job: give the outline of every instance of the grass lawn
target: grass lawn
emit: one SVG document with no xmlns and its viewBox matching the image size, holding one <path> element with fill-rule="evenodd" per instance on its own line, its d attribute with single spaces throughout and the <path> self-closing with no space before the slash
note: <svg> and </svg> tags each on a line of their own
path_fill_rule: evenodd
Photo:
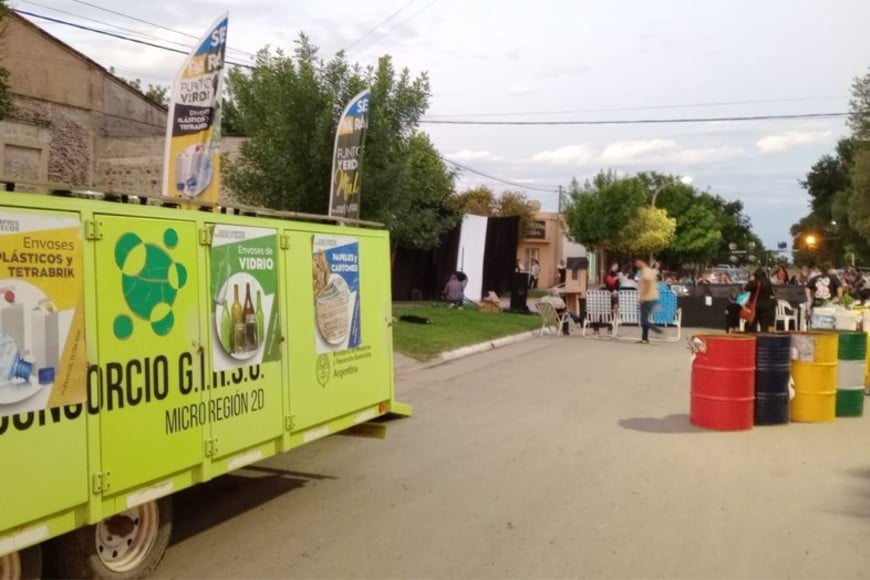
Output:
<svg viewBox="0 0 870 580">
<path fill-rule="evenodd" d="M 429 359 L 441 352 L 539 328 L 542 323 L 538 314 L 520 314 L 503 312 L 493 313 L 482 312 L 473 306 L 462 309 L 452 309 L 442 304 L 433 305 L 430 301 L 418 303 L 405 303 L 393 306 L 393 314 L 396 319 L 393 328 L 394 350 L 419 360 Z M 430 319 L 431 324 L 420 324 L 407 322 L 397 319 L 406 314 Z"/>
</svg>

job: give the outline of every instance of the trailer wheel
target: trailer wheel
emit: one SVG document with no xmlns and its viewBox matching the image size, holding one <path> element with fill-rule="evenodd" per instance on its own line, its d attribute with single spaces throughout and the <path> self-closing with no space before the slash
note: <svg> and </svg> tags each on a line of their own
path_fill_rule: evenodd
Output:
<svg viewBox="0 0 870 580">
<path fill-rule="evenodd" d="M 88 578 L 100 578 L 122 580 L 147 577 L 154 572 L 162 558 L 169 543 L 172 525 L 172 510 L 170 498 L 163 498 L 130 509 L 110 517 L 93 526 L 86 526 L 59 538 L 56 547 L 57 572 L 63 577 Z"/>
<path fill-rule="evenodd" d="M 4 556 L 0 556 L 0 580 L 37 579 L 42 578 L 42 552 L 40 544 Z"/>
</svg>

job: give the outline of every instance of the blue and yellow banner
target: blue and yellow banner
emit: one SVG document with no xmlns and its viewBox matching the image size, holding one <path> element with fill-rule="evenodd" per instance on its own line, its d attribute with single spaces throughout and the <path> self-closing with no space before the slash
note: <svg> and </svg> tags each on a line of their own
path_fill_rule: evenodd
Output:
<svg viewBox="0 0 870 580">
<path fill-rule="evenodd" d="M 365 136 L 368 125 L 370 90 L 367 89 L 355 96 L 345 108 L 339 121 L 336 133 L 330 193 L 329 216 L 358 219 L 360 215 L 361 167 Z"/>
<path fill-rule="evenodd" d="M 222 97 L 228 16 L 225 12 L 208 30 L 185 61 L 173 84 L 168 110 L 162 195 L 217 203 L 220 185 L 220 109 Z"/>
</svg>

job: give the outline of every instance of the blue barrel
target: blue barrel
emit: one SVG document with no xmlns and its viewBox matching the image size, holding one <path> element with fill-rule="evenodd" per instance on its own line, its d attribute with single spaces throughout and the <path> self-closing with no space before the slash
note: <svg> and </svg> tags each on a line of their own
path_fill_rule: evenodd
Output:
<svg viewBox="0 0 870 580">
<path fill-rule="evenodd" d="M 756 340 L 756 356 L 754 421 L 755 425 L 766 425 L 787 424 L 789 420 L 789 393 L 791 338 L 789 334 L 758 334 Z"/>
</svg>

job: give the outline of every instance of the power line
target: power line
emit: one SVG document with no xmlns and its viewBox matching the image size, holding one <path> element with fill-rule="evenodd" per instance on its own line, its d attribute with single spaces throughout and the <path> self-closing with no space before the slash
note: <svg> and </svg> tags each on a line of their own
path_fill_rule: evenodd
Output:
<svg viewBox="0 0 870 580">
<path fill-rule="evenodd" d="M 406 9 L 418 0 L 410 0 L 410 1 L 372 28 L 365 33 L 344 50 L 348 51 L 377 30 L 379 28 Z"/>
<path fill-rule="evenodd" d="M 72 0 L 73 2 L 125 18 L 164 30 L 193 39 L 198 40 L 198 36 L 192 34 L 179 31 L 167 26 L 145 20 L 135 16 L 107 8 L 82 0 Z M 232 50 L 250 56 L 255 56 L 254 54 L 237 49 L 232 49 L 228 46 L 228 50 Z"/>
<path fill-rule="evenodd" d="M 550 188 L 546 188 L 526 185 L 514 182 L 487 174 L 475 169 L 466 166 L 443 157 L 442 158 L 445 162 L 461 169 L 485 178 L 508 185 L 519 188 L 550 193 L 557 193 L 557 187 Z"/>
<path fill-rule="evenodd" d="M 812 119 L 846 117 L 849 113 L 806 113 L 804 114 L 762 115 L 748 116 L 679 118 L 643 119 L 580 120 L 566 121 L 492 121 L 470 120 L 440 120 L 424 118 L 419 122 L 427 124 L 460 125 L 525 126 L 560 125 L 624 125 L 647 124 L 673 124 L 723 122 L 740 122 L 774 120 Z"/>
<path fill-rule="evenodd" d="M 184 44 L 170 40 L 161 38 L 153 35 L 103 21 L 79 15 L 75 13 L 52 7 L 30 0 L 21 0 L 22 2 L 63 14 L 98 24 L 111 27 L 122 31 L 157 40 L 184 47 L 190 49 L 190 47 Z"/>
<path fill-rule="evenodd" d="M 387 35 L 399 29 L 403 25 L 416 17 L 426 10 L 439 0 L 432 0 L 424 6 L 419 10 L 405 19 L 400 22 L 387 33 Z M 371 45 L 369 43 L 369 48 Z"/>
<path fill-rule="evenodd" d="M 540 115 L 582 114 L 595 113 L 649 110 L 666 109 L 695 108 L 703 107 L 760 104 L 770 104 L 813 101 L 838 99 L 843 101 L 849 97 L 841 96 L 805 97 L 773 99 L 764 99 L 710 102 L 662 105 L 636 106 L 613 108 L 577 110 L 547 111 L 503 113 L 472 113 L 450 114 L 431 114 L 427 117 L 431 119 L 436 118 L 481 117 L 533 116 Z"/>
<path fill-rule="evenodd" d="M 14 9 L 16 13 L 33 17 L 95 33 L 159 49 L 186 55 L 191 51 L 187 50 L 178 49 L 118 34 L 103 30 L 96 29 L 91 27 L 25 11 L 18 9 Z M 256 68 L 249 64 L 226 61 L 226 64 L 251 69 Z"/>
</svg>

